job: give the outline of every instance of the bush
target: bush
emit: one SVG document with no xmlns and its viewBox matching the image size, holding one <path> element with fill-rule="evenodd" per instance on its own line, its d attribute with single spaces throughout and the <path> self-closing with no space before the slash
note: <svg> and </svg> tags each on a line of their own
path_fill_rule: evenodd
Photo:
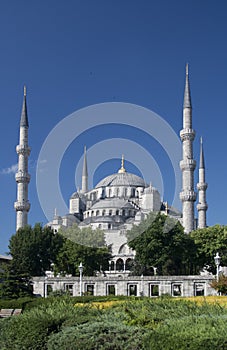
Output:
<svg viewBox="0 0 227 350">
<path fill-rule="evenodd" d="M 1 327 L 0 350 L 20 350 L 24 349 L 33 350 L 43 350 L 47 349 L 46 344 L 50 334 L 59 332 L 66 324 L 70 326 L 90 321 L 99 315 L 101 311 L 95 309 L 91 310 L 85 307 L 81 308 L 76 308 L 65 299 L 60 300 L 57 297 L 47 303 L 40 306 L 24 312 L 24 314 L 6 319 L 1 323 Z"/>
<path fill-rule="evenodd" d="M 151 331 L 149 335 L 144 338 L 144 346 L 146 350 L 158 350 L 162 349 L 169 350 L 183 350 L 187 349 L 192 350 L 198 350 L 202 349 L 211 350 L 215 349 L 224 350 L 227 348 L 226 328 L 227 315 L 215 316 L 204 315 L 197 317 L 184 317 L 180 319 L 172 319 L 162 325 Z"/>
<path fill-rule="evenodd" d="M 144 332 L 141 328 L 127 326 L 116 321 L 115 322 L 105 321 L 101 321 L 99 322 L 89 323 L 75 327 L 66 328 L 61 332 L 57 334 L 53 334 L 50 338 L 47 346 L 48 350 L 68 350 L 66 349 L 75 350 L 123 350 L 142 350 L 142 341 Z"/>
</svg>

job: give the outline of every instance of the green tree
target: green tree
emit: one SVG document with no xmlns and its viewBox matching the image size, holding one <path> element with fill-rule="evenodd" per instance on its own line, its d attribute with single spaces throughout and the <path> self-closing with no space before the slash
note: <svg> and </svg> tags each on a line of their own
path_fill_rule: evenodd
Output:
<svg viewBox="0 0 227 350">
<path fill-rule="evenodd" d="M 209 227 L 202 229 L 195 230 L 190 233 L 191 238 L 194 240 L 197 250 L 197 264 L 203 267 L 206 266 L 208 270 L 215 274 L 216 273 L 216 269 L 214 257 L 218 251 L 221 258 L 221 265 L 226 267 L 227 263 L 227 226 L 215 225 L 216 226 Z"/>
<path fill-rule="evenodd" d="M 218 279 L 219 280 L 214 279 L 211 283 L 211 287 L 215 289 L 218 293 L 225 294 L 226 296 L 227 292 L 227 276 L 226 276 L 222 274 L 221 274 Z"/>
<path fill-rule="evenodd" d="M 64 237 L 58 233 L 54 234 L 51 228 L 47 227 L 43 227 L 39 224 L 36 224 L 33 229 L 29 224 L 25 227 L 18 230 L 15 235 L 12 236 L 10 240 L 9 247 L 10 253 L 12 257 L 12 268 L 15 274 L 19 275 L 21 274 L 25 274 L 29 276 L 40 276 L 45 275 L 45 271 L 50 269 L 51 263 L 55 263 L 57 255 L 64 242 Z"/>
<path fill-rule="evenodd" d="M 136 251 L 135 264 L 135 272 L 139 274 L 143 273 L 147 275 L 153 274 L 153 267 L 157 268 L 157 273 L 161 275 L 170 275 L 191 274 L 196 272 L 195 261 L 196 252 L 195 245 L 191 237 L 185 234 L 183 228 L 179 222 L 167 216 L 160 214 L 155 215 L 151 213 L 146 220 L 137 226 L 133 226 L 132 230 L 127 232 L 127 237 L 129 246 Z"/>
<path fill-rule="evenodd" d="M 64 243 L 58 254 L 56 263 L 55 268 L 55 272 L 58 272 L 66 274 L 79 275 L 78 267 L 81 261 L 84 267 L 84 275 L 90 276 L 94 275 L 97 271 L 104 270 L 108 269 L 108 262 L 111 256 L 110 247 L 106 247 L 104 232 L 98 229 L 94 230 L 89 227 L 80 229 L 77 225 L 73 225 L 72 227 L 65 230 L 60 228 L 59 233 L 65 237 Z"/>
<path fill-rule="evenodd" d="M 12 263 L 11 263 L 4 266 L 0 273 L 0 298 L 3 299 L 11 299 L 23 297 L 28 296 L 32 296 L 33 292 L 30 276 L 29 276 L 25 274 L 21 274 L 15 273 L 14 269 L 13 271 Z"/>
</svg>

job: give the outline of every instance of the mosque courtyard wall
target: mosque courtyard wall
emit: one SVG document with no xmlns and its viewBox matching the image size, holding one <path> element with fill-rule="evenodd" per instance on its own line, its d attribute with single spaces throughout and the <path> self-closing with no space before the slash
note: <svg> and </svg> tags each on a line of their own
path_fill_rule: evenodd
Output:
<svg viewBox="0 0 227 350">
<path fill-rule="evenodd" d="M 202 276 L 198 275 L 192 276 L 127 276 L 119 275 L 117 276 L 113 276 L 83 277 L 81 283 L 79 277 L 33 277 L 33 292 L 38 296 L 47 297 L 51 292 L 62 291 L 68 291 L 69 294 L 73 296 L 80 296 L 80 287 L 82 284 L 82 295 L 106 296 L 108 295 L 139 296 L 156 297 L 164 294 L 168 294 L 175 297 L 179 296 L 186 297 L 216 295 L 216 291 L 210 287 L 210 283 L 214 278 L 214 276 Z"/>
</svg>

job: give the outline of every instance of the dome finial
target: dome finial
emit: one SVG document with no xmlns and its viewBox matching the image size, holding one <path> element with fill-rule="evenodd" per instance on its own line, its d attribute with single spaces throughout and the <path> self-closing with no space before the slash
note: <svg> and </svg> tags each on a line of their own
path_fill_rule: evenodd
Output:
<svg viewBox="0 0 227 350">
<path fill-rule="evenodd" d="M 118 172 L 119 173 L 125 173 L 126 171 L 124 167 L 124 156 L 122 153 L 121 167 Z"/>
</svg>

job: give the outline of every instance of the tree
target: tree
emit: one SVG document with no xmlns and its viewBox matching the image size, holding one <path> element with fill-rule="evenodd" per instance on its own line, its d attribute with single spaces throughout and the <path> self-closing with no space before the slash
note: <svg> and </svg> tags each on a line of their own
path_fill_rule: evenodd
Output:
<svg viewBox="0 0 227 350">
<path fill-rule="evenodd" d="M 196 252 L 194 243 L 190 236 L 186 235 L 181 224 L 177 221 L 165 215 L 159 214 L 155 215 L 151 213 L 142 225 L 133 226 L 132 230 L 127 232 L 127 237 L 129 246 L 136 251 L 135 262 L 135 272 L 139 274 L 143 273 L 147 275 L 152 274 L 154 270 L 153 267 L 157 268 L 158 275 L 170 275 L 189 274 L 194 273 L 196 269 L 195 264 L 195 256 Z"/>
<path fill-rule="evenodd" d="M 21 274 L 25 274 L 29 276 L 40 276 L 45 275 L 45 271 L 50 269 L 52 263 L 55 263 L 57 255 L 64 242 L 64 237 L 58 233 L 54 234 L 51 228 L 47 227 L 43 228 L 40 224 L 36 224 L 33 228 L 28 225 L 18 230 L 15 235 L 12 236 L 10 240 L 9 247 L 10 253 L 12 257 L 12 268 L 15 274 L 19 275 Z"/>
<path fill-rule="evenodd" d="M 98 229 L 93 231 L 91 227 L 80 229 L 77 225 L 73 225 L 72 227 L 65 230 L 61 229 L 58 231 L 66 238 L 62 247 L 59 251 L 54 271 L 67 274 L 77 275 L 79 274 L 78 267 L 81 261 L 84 267 L 84 275 L 90 276 L 95 275 L 96 271 L 104 270 L 108 269 L 108 262 L 111 256 L 110 252 L 110 248 L 106 246 L 104 232 Z"/>
<path fill-rule="evenodd" d="M 197 250 L 197 264 L 203 267 L 206 266 L 209 272 L 216 273 L 216 269 L 214 257 L 218 251 L 221 258 L 221 265 L 226 267 L 227 263 L 227 226 L 215 225 L 215 226 L 202 229 L 195 230 L 190 233 L 191 238 L 194 240 Z"/>
<path fill-rule="evenodd" d="M 214 279 L 211 283 L 211 287 L 215 289 L 219 293 L 223 294 L 227 294 L 227 276 L 226 276 L 222 274 L 221 274 L 218 279 L 219 280 Z"/>
<path fill-rule="evenodd" d="M 10 262 L 10 264 L 5 265 L 3 269 L 1 270 L 0 275 L 0 298 L 3 299 L 11 299 L 28 296 L 32 296 L 33 295 L 33 291 L 31 281 L 29 276 L 25 274 L 16 274 L 12 266 L 12 262 Z"/>
</svg>

